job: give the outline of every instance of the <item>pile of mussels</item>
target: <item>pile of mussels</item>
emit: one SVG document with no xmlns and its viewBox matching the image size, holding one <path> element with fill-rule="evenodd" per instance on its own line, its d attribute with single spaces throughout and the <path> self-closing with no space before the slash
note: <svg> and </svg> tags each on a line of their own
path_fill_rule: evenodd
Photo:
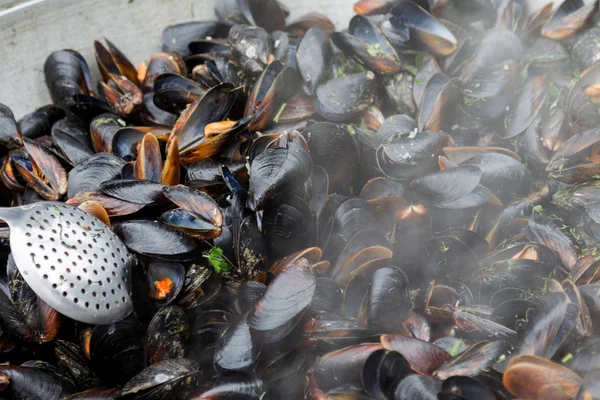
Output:
<svg viewBox="0 0 600 400">
<path fill-rule="evenodd" d="M 0 382 L 1 399 L 471 399 L 600 399 L 600 30 L 597 1 L 569 0 L 531 12 L 523 0 L 361 0 L 346 32 L 336 32 L 329 17 L 314 12 L 286 24 L 287 8 L 275 0 L 219 0 L 215 10 L 218 20 L 176 24 L 163 30 L 163 50 L 136 68 L 111 41 L 93 43 L 101 78 L 94 91 L 87 62 L 74 50 L 53 51 L 43 67 L 52 102 L 17 121 L 7 106 L 0 105 L 1 204 L 16 206 L 49 199 L 79 206 L 110 226 L 137 258 L 131 277 L 135 311 L 119 323 L 94 326 L 72 321 L 42 303 L 13 265 L 6 239 L 0 247 L 4 267 L 0 276 Z"/>
</svg>

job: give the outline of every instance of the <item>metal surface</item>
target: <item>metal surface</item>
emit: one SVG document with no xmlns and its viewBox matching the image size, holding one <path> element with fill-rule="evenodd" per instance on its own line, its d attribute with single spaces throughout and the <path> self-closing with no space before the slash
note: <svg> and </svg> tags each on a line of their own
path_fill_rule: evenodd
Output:
<svg viewBox="0 0 600 400">
<path fill-rule="evenodd" d="M 148 60 L 152 53 L 160 51 L 162 30 L 169 24 L 193 20 L 214 19 L 214 0 L 36 0 L 25 2 L 17 0 L 0 0 L 6 3 L 0 10 L 0 102 L 10 106 L 17 119 L 36 108 L 50 102 L 42 70 L 45 59 L 52 51 L 67 48 L 75 49 L 85 57 L 95 78 L 99 77 L 93 53 L 93 41 L 106 37 L 122 50 L 135 65 L 144 60 Z M 288 22 L 310 11 L 319 11 L 328 15 L 336 24 L 339 30 L 345 28 L 353 14 L 352 5 L 354 0 L 282 0 L 292 10 Z M 16 3 L 21 3 L 11 8 L 5 8 Z"/>
<path fill-rule="evenodd" d="M 76 207 L 56 202 L 39 202 L 32 205 L 10 208 L 0 208 L 0 217 L 10 226 L 10 248 L 16 265 L 26 282 L 42 300 L 61 313 L 75 320 L 92 324 L 108 324 L 119 320 L 128 315 L 133 308 L 129 290 L 130 268 L 132 257 L 120 239 L 101 221 Z"/>
</svg>

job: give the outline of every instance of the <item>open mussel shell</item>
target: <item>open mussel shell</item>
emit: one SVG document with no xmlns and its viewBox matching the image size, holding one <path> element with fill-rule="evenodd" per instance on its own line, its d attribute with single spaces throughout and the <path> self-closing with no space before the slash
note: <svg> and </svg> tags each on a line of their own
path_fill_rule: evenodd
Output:
<svg viewBox="0 0 600 400">
<path fill-rule="evenodd" d="M 105 194 L 127 202 L 146 205 L 153 205 L 165 203 L 166 199 L 162 191 L 164 185 L 159 183 L 145 180 L 127 179 L 115 179 L 117 180 L 105 181 L 100 185 L 100 191 Z"/>
<path fill-rule="evenodd" d="M 365 364 L 370 355 L 383 347 L 377 343 L 364 343 L 358 345 L 344 348 L 328 353 L 320 357 L 316 363 L 313 372 L 316 383 L 321 390 L 327 391 L 341 385 L 347 384 L 356 385 L 360 385 L 361 379 Z"/>
<path fill-rule="evenodd" d="M 473 345 L 458 355 L 452 358 L 442 365 L 434 372 L 433 376 L 441 380 L 446 380 L 453 376 L 475 376 L 479 374 L 483 371 L 490 368 L 507 348 L 506 343 L 499 341 L 494 341 L 490 342 L 480 342 Z"/>
<path fill-rule="evenodd" d="M 124 162 L 119 158 L 107 153 L 97 153 L 71 170 L 68 176 L 68 187 L 67 198 L 73 198 L 77 193 L 88 192 L 92 192 L 100 189 L 101 183 L 112 180 L 120 176 Z"/>
<path fill-rule="evenodd" d="M 487 201 L 490 197 L 490 191 L 477 185 L 481 182 L 482 173 L 481 169 L 474 165 L 465 165 L 427 174 L 412 180 L 410 186 L 424 203 L 440 208 L 456 209 L 479 206 Z"/>
<path fill-rule="evenodd" d="M 180 75 L 172 73 L 163 73 L 156 77 L 154 81 L 154 91 L 153 100 L 155 105 L 162 110 L 178 115 L 189 105 L 205 94 L 205 90 L 202 89 L 197 82 Z"/>
<path fill-rule="evenodd" d="M 207 125 L 217 122 L 224 121 L 229 114 L 237 99 L 237 93 L 230 84 L 221 84 L 212 88 L 202 97 L 198 99 L 181 114 L 174 127 L 171 133 L 172 138 L 177 135 L 180 154 L 183 162 L 189 163 L 212 156 L 218 152 L 228 134 L 222 135 L 217 133 L 209 136 L 206 131 Z"/>
<path fill-rule="evenodd" d="M 395 351 L 401 354 L 407 360 L 414 371 L 426 375 L 430 375 L 444 363 L 450 359 L 451 355 L 441 348 L 427 342 L 413 338 L 404 336 L 400 334 L 385 334 L 380 337 L 381 344 L 385 349 Z"/>
<path fill-rule="evenodd" d="M 420 131 L 434 131 L 447 130 L 448 118 L 451 114 L 453 106 L 460 95 L 459 82 L 455 77 L 451 79 L 443 73 L 436 73 L 428 81 L 424 91 L 417 116 L 417 126 Z"/>
<path fill-rule="evenodd" d="M 399 382 L 412 372 L 409 364 L 403 356 L 398 353 L 391 351 L 382 349 L 374 352 L 368 357 L 365 363 L 362 378 L 363 387 L 367 393 L 374 398 L 380 399 L 391 398 L 395 389 Z"/>
<path fill-rule="evenodd" d="M 184 282 L 186 273 L 184 266 L 177 263 L 171 263 L 160 261 L 150 261 L 147 267 L 147 273 L 149 288 L 149 294 L 151 298 L 155 300 L 158 305 L 165 306 L 173 302 L 177 297 L 184 286 Z"/>
<path fill-rule="evenodd" d="M 94 41 L 95 56 L 100 71 L 105 82 L 111 79 L 110 75 L 121 75 L 125 77 L 135 85 L 139 86 L 140 82 L 139 82 L 136 69 L 127 58 L 115 45 L 105 38 L 106 48 L 100 41 Z"/>
<path fill-rule="evenodd" d="M 590 1 L 586 2 L 579 0 L 565 0 L 555 11 L 551 17 L 546 21 L 542 27 L 541 34 L 546 37 L 557 40 L 567 39 L 571 37 L 587 23 L 598 9 L 598 1 Z"/>
<path fill-rule="evenodd" d="M 373 103 L 375 95 L 376 83 L 375 74 L 369 71 L 364 73 L 356 73 L 329 80 L 318 87 L 314 99 L 314 108 L 320 115 L 329 120 L 334 121 L 344 121 L 357 115 Z"/>
<path fill-rule="evenodd" d="M 252 329 L 260 334 L 266 343 L 279 341 L 290 333 L 306 310 L 313 298 L 316 286 L 315 276 L 306 260 L 302 259 L 279 274 L 268 286 L 263 296 L 257 302 L 254 309 L 248 317 L 248 324 Z"/>
<path fill-rule="evenodd" d="M 67 175 L 65 170 L 55 156 L 51 154 L 48 150 L 30 139 L 25 138 L 23 141 L 25 151 L 19 161 L 14 164 L 17 171 L 23 180 L 42 197 L 47 200 L 57 200 L 63 196 L 67 191 Z"/>
<path fill-rule="evenodd" d="M 178 305 L 186 310 L 192 309 L 198 307 L 214 298 L 218 294 L 221 287 L 220 283 L 216 278 L 212 271 L 204 267 L 194 264 L 186 271 L 183 287 L 177 303 Z"/>
<path fill-rule="evenodd" d="M 415 2 L 409 1 L 402 1 L 397 4 L 391 9 L 388 20 L 385 20 L 382 24 L 385 33 L 389 36 L 388 32 L 395 37 L 404 38 L 404 43 L 394 43 L 394 39 L 391 40 L 396 47 L 398 44 L 411 45 L 419 47 L 436 55 L 445 56 L 449 55 L 457 49 L 458 42 L 455 36 L 444 25 Z"/>
<path fill-rule="evenodd" d="M 312 162 L 308 151 L 298 141 L 289 141 L 285 144 L 279 144 L 265 150 L 252 160 L 250 167 L 250 175 L 248 205 L 252 210 L 261 210 L 268 204 L 272 204 L 298 188 L 309 178 Z"/>
<path fill-rule="evenodd" d="M 231 25 L 217 21 L 192 21 L 168 26 L 162 31 L 162 50 L 165 52 L 174 52 L 178 54 L 182 57 L 189 55 L 188 43 L 195 39 L 202 38 L 209 36 L 215 38 L 226 38 Z"/>
<path fill-rule="evenodd" d="M 192 238 L 159 222 L 146 220 L 130 220 L 114 226 L 114 231 L 121 239 L 126 246 L 133 251 L 143 254 L 166 257 L 171 256 L 182 256 L 195 250 L 198 245 Z"/>
<path fill-rule="evenodd" d="M 567 368 L 560 365 L 535 356 L 527 355 L 521 355 L 511 359 L 503 376 L 503 383 L 510 393 L 518 397 L 538 400 L 552 398 L 565 400 L 575 398 L 582 384 L 582 378 Z"/>
<path fill-rule="evenodd" d="M 223 223 L 223 216 L 221 211 L 215 201 L 203 192 L 182 185 L 163 187 L 163 194 L 170 200 L 182 208 L 168 211 L 162 215 L 161 220 L 168 225 L 184 232 L 194 237 L 208 239 L 212 239 L 220 234 Z"/>
<path fill-rule="evenodd" d="M 66 119 L 61 119 L 52 126 L 51 134 L 53 143 L 58 149 L 61 155 L 72 165 L 77 165 L 89 159 L 95 153 L 89 137 L 89 133 L 84 126 L 76 122 Z"/>
<path fill-rule="evenodd" d="M 259 78 L 248 98 L 245 111 L 245 116 L 251 119 L 248 128 L 253 131 L 264 130 L 277 121 L 277 115 L 281 109 L 285 106 L 287 101 L 296 91 L 296 73 L 292 67 L 285 67 L 278 61 L 274 61 L 267 66 Z"/>
<path fill-rule="evenodd" d="M 341 32 L 336 32 L 332 35 L 332 39 L 335 45 L 350 58 L 355 57 L 363 65 L 368 69 L 374 72 L 386 74 L 397 72 L 401 67 L 399 58 L 394 49 L 378 27 L 366 17 L 358 15 L 350 20 L 349 33 Z"/>
<path fill-rule="evenodd" d="M 409 180 L 436 170 L 438 163 L 437 157 L 442 154 L 443 149 L 453 144 L 451 136 L 443 132 L 421 132 L 414 135 L 404 135 L 397 137 L 393 137 L 377 149 L 377 165 L 388 178 L 403 180 Z"/>
</svg>

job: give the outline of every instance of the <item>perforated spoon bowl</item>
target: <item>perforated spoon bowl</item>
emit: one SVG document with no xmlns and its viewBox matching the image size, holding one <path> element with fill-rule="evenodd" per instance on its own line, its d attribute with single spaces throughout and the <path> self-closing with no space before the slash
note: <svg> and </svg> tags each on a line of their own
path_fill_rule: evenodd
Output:
<svg viewBox="0 0 600 400">
<path fill-rule="evenodd" d="M 133 258 L 121 240 L 100 220 L 74 206 L 56 202 L 39 202 L 27 206 L 8 208 L 0 208 L 0 218 L 9 225 L 11 252 L 18 269 L 27 283 L 38 296 L 57 311 L 75 320 L 91 324 L 107 324 L 115 322 L 127 316 L 132 310 L 130 287 L 130 268 Z"/>
</svg>

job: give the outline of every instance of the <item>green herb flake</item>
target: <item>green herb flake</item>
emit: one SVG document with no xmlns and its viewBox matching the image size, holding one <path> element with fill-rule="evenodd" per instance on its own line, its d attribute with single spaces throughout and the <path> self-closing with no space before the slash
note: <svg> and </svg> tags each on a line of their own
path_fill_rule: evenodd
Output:
<svg viewBox="0 0 600 400">
<path fill-rule="evenodd" d="M 357 133 L 353 125 L 347 125 L 347 129 L 350 134 L 350 135 L 354 136 Z"/>
<path fill-rule="evenodd" d="M 544 210 L 542 206 L 543 205 L 538 205 L 534 206 L 532 211 L 535 213 L 542 214 Z"/>
<path fill-rule="evenodd" d="M 569 353 L 565 355 L 561 360 L 562 363 L 565 364 L 572 360 L 573 358 L 573 357 L 572 353 Z"/>
<path fill-rule="evenodd" d="M 453 357 L 457 356 L 459 354 L 461 345 L 463 343 L 462 340 L 457 340 L 453 345 L 450 351 L 450 355 Z"/>
<path fill-rule="evenodd" d="M 275 123 L 279 123 L 279 120 L 282 114 L 287 106 L 287 103 L 283 103 L 280 107 L 278 111 L 273 120 Z"/>
<path fill-rule="evenodd" d="M 221 274 L 228 272 L 228 264 L 225 260 L 223 256 L 223 250 L 218 247 L 212 247 L 208 254 L 204 254 L 203 257 L 208 259 L 211 265 L 217 273 Z"/>
<path fill-rule="evenodd" d="M 416 75 L 418 71 L 418 69 L 416 66 L 412 65 L 403 65 L 402 68 L 407 71 L 413 75 Z"/>
<path fill-rule="evenodd" d="M 381 51 L 381 45 L 378 43 L 374 44 L 367 44 L 367 53 L 373 57 L 377 57 L 380 55 Z"/>
</svg>

